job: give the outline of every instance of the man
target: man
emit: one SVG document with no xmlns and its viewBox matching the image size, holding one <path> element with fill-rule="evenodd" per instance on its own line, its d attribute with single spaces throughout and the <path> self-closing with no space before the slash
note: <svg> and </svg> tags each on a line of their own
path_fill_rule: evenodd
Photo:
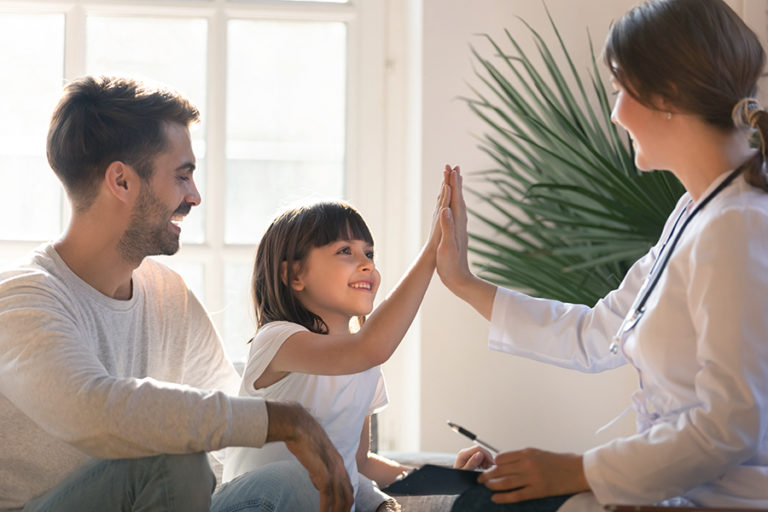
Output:
<svg viewBox="0 0 768 512">
<path fill-rule="evenodd" d="M 163 510 L 208 511 L 215 481 L 204 452 L 231 446 L 260 446 L 265 442 L 284 441 L 320 491 L 320 510 L 347 511 L 352 504 L 351 488 L 342 460 L 318 424 L 299 406 L 231 396 L 240 382 L 205 311 L 177 274 L 145 256 L 177 252 L 182 219 L 201 199 L 193 180 L 195 162 L 187 126 L 198 119 L 198 110 L 174 92 L 148 89 L 131 80 L 87 77 L 69 84 L 53 115 L 46 144 L 49 163 L 61 181 L 72 204 L 71 222 L 59 240 L 35 250 L 27 264 L 0 274 L 0 510 Z M 280 508 L 305 510 L 303 498 L 301 483 L 308 475 L 296 464 L 268 474 L 252 474 L 243 482 L 218 492 L 214 500 L 229 504 L 246 492 L 254 510 Z M 297 485 L 289 497 L 270 494 L 270 478 L 296 477 Z"/>
</svg>

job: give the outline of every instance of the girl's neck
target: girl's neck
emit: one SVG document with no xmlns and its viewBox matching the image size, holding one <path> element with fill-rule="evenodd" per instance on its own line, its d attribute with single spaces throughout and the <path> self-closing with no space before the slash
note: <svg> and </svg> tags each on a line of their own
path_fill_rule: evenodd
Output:
<svg viewBox="0 0 768 512">
<path fill-rule="evenodd" d="M 328 318 L 330 319 L 322 318 L 328 329 L 328 334 L 348 334 L 351 317 L 344 318 L 340 317 L 335 318 Z"/>
</svg>

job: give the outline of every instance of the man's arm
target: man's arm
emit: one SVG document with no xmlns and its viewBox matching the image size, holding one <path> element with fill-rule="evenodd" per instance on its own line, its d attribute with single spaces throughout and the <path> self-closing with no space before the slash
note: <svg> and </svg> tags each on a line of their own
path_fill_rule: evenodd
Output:
<svg viewBox="0 0 768 512">
<path fill-rule="evenodd" d="M 353 501 L 352 487 L 342 459 L 322 428 L 306 410 L 298 404 L 266 401 L 269 420 L 267 438 L 267 442 L 282 441 L 291 452 L 308 471 L 312 483 L 320 492 L 320 511 L 347 511 L 351 508 Z"/>
</svg>

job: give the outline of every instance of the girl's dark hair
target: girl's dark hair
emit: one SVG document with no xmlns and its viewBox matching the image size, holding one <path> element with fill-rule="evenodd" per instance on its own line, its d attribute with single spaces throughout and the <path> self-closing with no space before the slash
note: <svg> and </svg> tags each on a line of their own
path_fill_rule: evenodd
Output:
<svg viewBox="0 0 768 512">
<path fill-rule="evenodd" d="M 649 108 L 660 109 L 659 101 L 673 106 L 682 112 L 699 116 L 712 125 L 726 131 L 749 126 L 758 131 L 760 142 L 768 140 L 768 114 L 761 109 L 736 107 L 742 100 L 755 96 L 759 77 L 765 65 L 765 54 L 757 36 L 723 0 L 653 0 L 635 7 L 615 23 L 607 38 L 602 57 L 615 79 L 638 101 Z M 759 158 L 746 171 L 746 177 L 751 184 L 768 191 L 768 176 L 764 173 L 767 147 L 761 143 Z"/>
<path fill-rule="evenodd" d="M 289 285 L 312 248 L 320 247 L 339 240 L 362 240 L 373 245 L 373 238 L 363 218 L 352 206 L 341 202 L 321 202 L 288 210 L 277 217 L 266 230 L 257 248 L 252 278 L 252 295 L 258 328 L 274 321 L 290 321 L 301 325 L 313 332 L 324 334 L 328 332 L 327 326 L 319 316 L 306 309 L 295 296 Z"/>
</svg>

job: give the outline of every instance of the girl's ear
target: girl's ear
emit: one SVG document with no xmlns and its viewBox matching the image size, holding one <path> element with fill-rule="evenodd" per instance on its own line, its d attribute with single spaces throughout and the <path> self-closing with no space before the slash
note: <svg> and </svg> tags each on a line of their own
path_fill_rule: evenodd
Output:
<svg viewBox="0 0 768 512">
<path fill-rule="evenodd" d="M 300 291 L 304 289 L 304 284 L 301 278 L 300 272 L 298 270 L 298 262 L 294 266 L 293 278 L 290 283 L 288 283 L 287 270 L 287 261 L 282 261 L 280 270 L 281 274 L 281 280 L 284 285 L 288 286 L 295 291 Z"/>
</svg>

